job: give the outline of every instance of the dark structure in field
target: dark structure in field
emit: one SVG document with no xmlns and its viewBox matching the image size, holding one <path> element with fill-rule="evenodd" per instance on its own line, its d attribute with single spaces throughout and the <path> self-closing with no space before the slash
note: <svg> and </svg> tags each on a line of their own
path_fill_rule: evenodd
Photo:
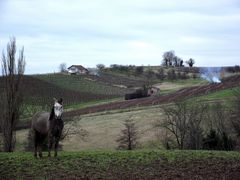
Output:
<svg viewBox="0 0 240 180">
<path fill-rule="evenodd" d="M 125 100 L 135 99 L 140 98 L 142 98 L 150 96 L 148 92 L 148 89 L 146 88 L 142 89 L 137 89 L 135 92 L 131 93 L 125 94 Z"/>
</svg>

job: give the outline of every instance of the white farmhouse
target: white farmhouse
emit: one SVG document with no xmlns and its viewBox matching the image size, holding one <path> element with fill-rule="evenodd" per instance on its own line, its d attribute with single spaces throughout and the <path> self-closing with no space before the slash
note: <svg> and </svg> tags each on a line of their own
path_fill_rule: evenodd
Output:
<svg viewBox="0 0 240 180">
<path fill-rule="evenodd" d="M 81 65 L 73 65 L 71 66 L 67 69 L 69 74 L 77 74 L 75 75 L 88 74 L 89 72 L 89 71 Z"/>
</svg>

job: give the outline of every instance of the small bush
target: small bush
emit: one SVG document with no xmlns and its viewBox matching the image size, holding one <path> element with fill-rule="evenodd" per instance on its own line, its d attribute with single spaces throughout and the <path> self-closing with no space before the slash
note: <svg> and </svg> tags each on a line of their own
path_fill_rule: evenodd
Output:
<svg viewBox="0 0 240 180">
<path fill-rule="evenodd" d="M 234 143 L 233 139 L 224 132 L 221 135 L 218 133 L 213 129 L 212 128 L 204 139 L 203 142 L 203 149 L 212 150 L 223 150 L 230 151 L 234 149 Z"/>
</svg>

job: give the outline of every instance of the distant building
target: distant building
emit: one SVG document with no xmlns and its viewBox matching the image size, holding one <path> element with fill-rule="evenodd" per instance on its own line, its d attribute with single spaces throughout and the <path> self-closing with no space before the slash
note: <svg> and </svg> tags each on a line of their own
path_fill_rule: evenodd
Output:
<svg viewBox="0 0 240 180">
<path fill-rule="evenodd" d="M 77 74 L 75 75 L 88 74 L 89 72 L 89 71 L 81 65 L 74 65 L 70 66 L 67 70 L 69 74 Z"/>
<path fill-rule="evenodd" d="M 154 87 L 149 88 L 148 91 L 148 95 L 150 96 L 154 96 L 158 94 L 159 94 L 160 90 L 159 88 L 152 86 Z"/>
</svg>

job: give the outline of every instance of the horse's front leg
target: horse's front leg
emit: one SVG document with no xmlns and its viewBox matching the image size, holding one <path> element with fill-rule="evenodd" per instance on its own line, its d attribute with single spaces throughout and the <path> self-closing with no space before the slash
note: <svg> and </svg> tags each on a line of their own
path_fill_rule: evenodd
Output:
<svg viewBox="0 0 240 180">
<path fill-rule="evenodd" d="M 49 134 L 48 139 L 48 157 L 51 157 L 51 151 L 53 143 L 53 138 L 51 134 Z"/>
<path fill-rule="evenodd" d="M 57 157 L 58 150 L 59 142 L 60 138 L 56 137 L 58 138 L 55 138 L 55 147 L 54 151 L 55 149 L 54 156 L 55 157 Z"/>
<path fill-rule="evenodd" d="M 38 145 L 39 151 L 38 149 L 39 153 L 39 157 L 42 158 L 43 157 L 42 154 L 42 143 L 40 143 L 39 147 Z"/>
</svg>

